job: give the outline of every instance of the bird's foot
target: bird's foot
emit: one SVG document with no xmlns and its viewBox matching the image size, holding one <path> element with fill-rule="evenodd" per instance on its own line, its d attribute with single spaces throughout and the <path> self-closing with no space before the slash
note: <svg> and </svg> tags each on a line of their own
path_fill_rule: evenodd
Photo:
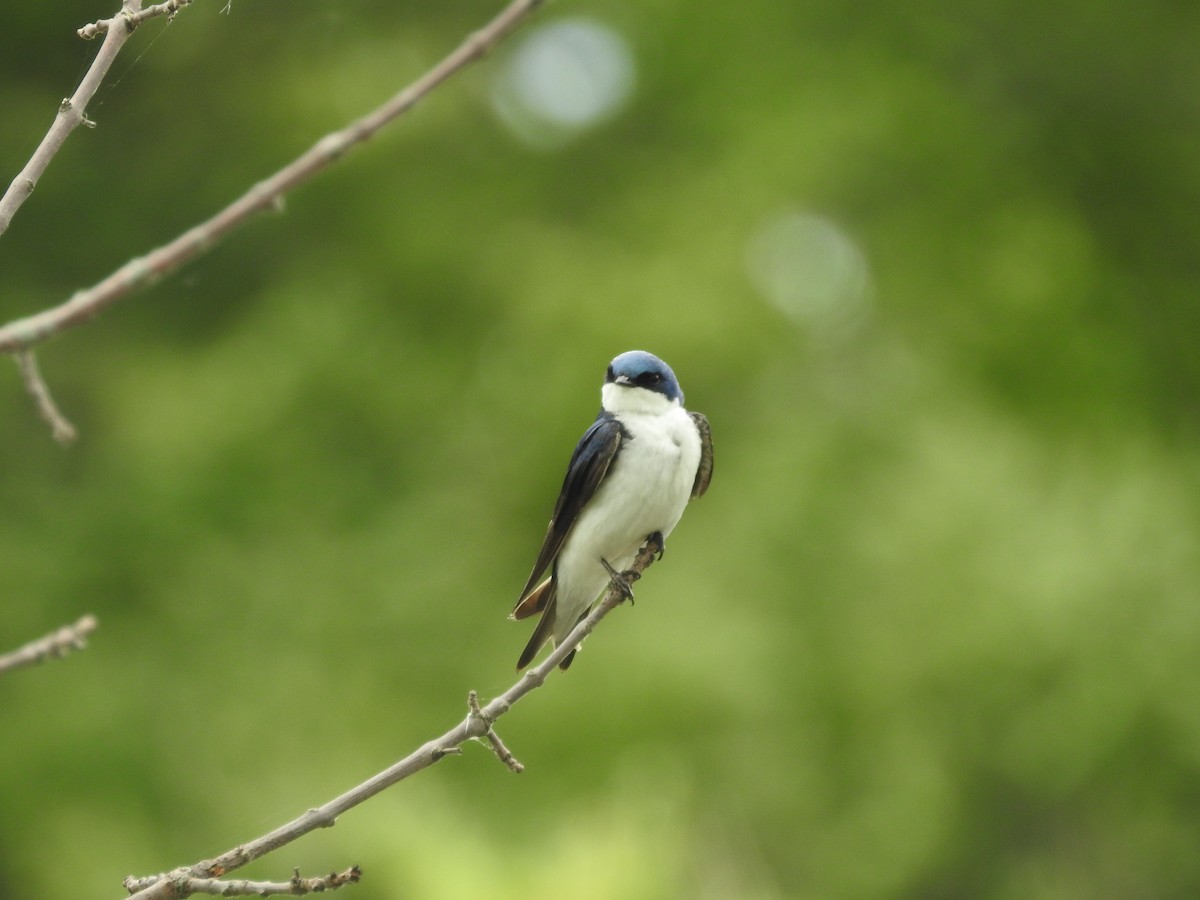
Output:
<svg viewBox="0 0 1200 900">
<path fill-rule="evenodd" d="M 634 593 L 631 585 L 631 581 L 624 572 L 622 573 L 613 568 L 606 559 L 601 558 L 601 562 L 610 577 L 611 584 L 619 590 L 623 598 L 629 600 L 632 606 L 634 602 Z"/>
<path fill-rule="evenodd" d="M 657 555 L 657 559 L 661 561 L 665 553 L 665 538 L 661 531 L 656 531 L 647 536 L 646 547 L 654 549 Z"/>
</svg>

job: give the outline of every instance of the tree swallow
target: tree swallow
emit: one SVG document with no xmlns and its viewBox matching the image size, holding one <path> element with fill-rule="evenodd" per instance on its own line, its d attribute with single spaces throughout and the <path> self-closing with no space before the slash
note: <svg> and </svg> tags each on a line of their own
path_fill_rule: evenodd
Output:
<svg viewBox="0 0 1200 900">
<path fill-rule="evenodd" d="M 510 618 L 519 620 L 540 612 L 541 618 L 517 664 L 518 671 L 528 665 L 546 641 L 561 642 L 582 619 L 616 574 L 628 569 L 641 546 L 653 534 L 665 539 L 678 522 L 689 500 L 702 495 L 709 486 L 713 462 L 710 426 L 704 415 L 683 408 L 683 393 L 671 367 L 651 353 L 635 350 L 619 354 L 609 365 L 601 392 L 602 409 L 576 446 L 536 562 Z M 575 655 L 574 650 L 559 665 L 566 670 Z M 551 576 L 538 583 L 549 566 Z"/>
</svg>

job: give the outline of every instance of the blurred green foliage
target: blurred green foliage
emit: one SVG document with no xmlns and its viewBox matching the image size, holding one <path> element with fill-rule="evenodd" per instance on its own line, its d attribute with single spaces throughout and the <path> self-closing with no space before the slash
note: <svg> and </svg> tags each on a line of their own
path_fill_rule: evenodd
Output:
<svg viewBox="0 0 1200 900">
<path fill-rule="evenodd" d="M 528 770 L 516 778 L 476 746 L 244 871 L 263 879 L 363 865 L 353 898 L 1188 898 L 1200 896 L 1200 226 L 1200 5 L 1170 2 L 754 3 L 580 0 L 554 4 L 491 58 L 437 92 L 413 114 L 177 276 L 42 349 L 42 370 L 83 438 L 69 451 L 54 446 L 12 372 L 0 381 L 0 650 L 93 611 L 102 624 L 85 654 L 0 679 L 0 897 L 120 896 L 120 880 L 216 854 L 334 796 L 459 720 L 469 687 L 488 697 L 507 687 L 528 629 L 504 622 L 533 557 L 572 444 L 594 413 L 607 359 L 634 346 L 665 356 L 716 432 L 717 474 L 627 608 L 606 620 L 574 667 L 506 716 L 500 731 Z M 0 243 L 0 316 L 7 320 L 51 305 L 188 227 L 417 75 L 499 5 L 234 1 L 227 16 L 209 1 L 142 26 L 89 111 L 99 127 L 74 134 Z M 629 101 L 593 127 L 531 147 L 492 111 L 493 86 L 540 27 L 570 19 L 601 23 L 625 40 L 637 72 Z M 0 173 L 18 172 L 97 48 L 73 35 L 116 3 L 13 4 L 0 41 Z M 860 270 L 858 291 L 804 306 L 808 281 L 832 256 L 769 248 L 793 301 L 769 303 L 746 262 L 777 222 L 816 223 Z"/>
</svg>

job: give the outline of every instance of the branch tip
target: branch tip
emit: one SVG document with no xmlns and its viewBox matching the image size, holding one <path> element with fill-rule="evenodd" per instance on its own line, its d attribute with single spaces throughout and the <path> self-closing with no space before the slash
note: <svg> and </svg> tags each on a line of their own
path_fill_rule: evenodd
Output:
<svg viewBox="0 0 1200 900">
<path fill-rule="evenodd" d="M 25 349 L 13 354 L 26 391 L 34 401 L 41 417 L 50 426 L 53 438 L 60 444 L 65 446 L 77 439 L 76 429 L 58 408 L 41 374 L 33 350 Z"/>
<path fill-rule="evenodd" d="M 60 659 L 77 650 L 86 648 L 88 635 L 98 627 L 98 621 L 94 615 L 89 614 L 82 617 L 74 624 L 65 626 L 14 651 L 0 656 L 0 673 L 40 663 L 50 659 Z"/>
<path fill-rule="evenodd" d="M 481 720 L 486 726 L 490 727 L 491 723 L 487 716 L 483 713 L 478 700 L 478 693 L 473 689 L 469 691 L 467 700 L 471 718 L 475 718 Z"/>
</svg>

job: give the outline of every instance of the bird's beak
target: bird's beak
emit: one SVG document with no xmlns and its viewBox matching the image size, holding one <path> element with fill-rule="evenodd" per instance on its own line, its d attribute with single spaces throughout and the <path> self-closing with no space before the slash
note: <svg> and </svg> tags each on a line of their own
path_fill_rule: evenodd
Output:
<svg viewBox="0 0 1200 900">
<path fill-rule="evenodd" d="M 616 384 L 627 386 L 631 386 L 635 383 L 628 375 L 619 375 L 614 380 Z"/>
</svg>

